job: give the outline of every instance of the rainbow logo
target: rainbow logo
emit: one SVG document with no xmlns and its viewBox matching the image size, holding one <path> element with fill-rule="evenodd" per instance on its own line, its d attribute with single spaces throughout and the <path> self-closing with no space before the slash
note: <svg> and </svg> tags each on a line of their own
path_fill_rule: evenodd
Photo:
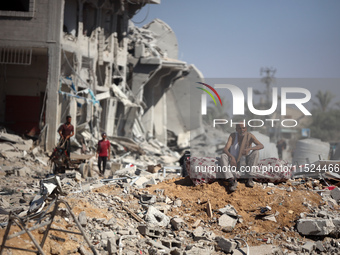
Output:
<svg viewBox="0 0 340 255">
<path fill-rule="evenodd" d="M 222 107 L 222 102 L 220 97 L 216 90 L 211 86 L 207 84 L 201 82 L 197 82 L 197 83 L 205 86 L 210 89 L 210 90 L 214 92 L 214 93 L 217 97 L 218 98 L 221 105 Z M 210 96 L 213 100 L 215 104 L 216 105 L 217 105 L 216 101 L 214 97 L 211 92 L 206 89 L 199 87 L 197 87 L 197 88 L 202 90 L 206 92 L 206 93 L 210 95 Z"/>
</svg>

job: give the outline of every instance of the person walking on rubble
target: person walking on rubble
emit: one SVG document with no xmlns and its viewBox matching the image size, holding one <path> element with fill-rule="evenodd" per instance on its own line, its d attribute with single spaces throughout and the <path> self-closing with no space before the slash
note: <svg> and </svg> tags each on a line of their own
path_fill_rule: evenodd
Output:
<svg viewBox="0 0 340 255">
<path fill-rule="evenodd" d="M 74 134 L 74 127 L 71 123 L 72 118 L 70 117 L 72 116 L 67 116 L 66 119 L 66 123 L 63 124 L 59 127 L 58 132 L 60 136 L 61 141 L 59 142 L 64 143 L 64 149 L 66 150 L 68 158 L 69 156 L 70 158 L 70 150 L 71 146 L 70 139 Z"/>
<path fill-rule="evenodd" d="M 110 143 L 107 139 L 107 137 L 106 133 L 102 133 L 102 141 L 101 139 L 98 143 L 96 157 L 98 157 L 98 166 L 100 174 L 104 174 L 106 167 L 107 160 L 110 160 L 110 153 L 111 155 L 110 147 Z"/>
<path fill-rule="evenodd" d="M 241 157 L 245 155 L 246 161 L 246 166 L 247 167 L 243 168 L 247 178 L 246 185 L 248 187 L 253 187 L 254 185 L 252 174 L 252 167 L 257 166 L 258 162 L 259 154 L 258 150 L 260 150 L 264 148 L 263 144 L 257 140 L 255 136 L 247 131 L 247 127 L 243 124 L 236 124 L 236 132 L 232 133 L 229 137 L 225 147 L 221 156 L 221 167 L 227 170 L 222 172 L 222 178 L 227 180 L 230 184 L 230 191 L 233 192 L 236 190 L 237 186 L 236 173 L 231 169 L 235 169 L 236 171 L 240 171 L 241 166 L 240 165 Z M 255 144 L 254 148 L 251 144 Z"/>
</svg>

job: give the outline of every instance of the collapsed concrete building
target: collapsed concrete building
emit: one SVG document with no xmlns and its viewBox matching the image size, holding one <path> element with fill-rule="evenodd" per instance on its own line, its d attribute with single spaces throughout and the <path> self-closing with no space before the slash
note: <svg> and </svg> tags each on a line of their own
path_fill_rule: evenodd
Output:
<svg viewBox="0 0 340 255">
<path fill-rule="evenodd" d="M 79 145 L 93 142 L 93 138 L 98 138 L 100 133 L 104 131 L 112 138 L 123 137 L 138 141 L 142 141 L 151 137 L 166 145 L 169 141 L 174 142 L 181 148 L 187 147 L 190 139 L 190 131 L 201 133 L 201 118 L 199 113 L 190 117 L 189 97 L 190 85 L 203 79 L 202 75 L 194 66 L 178 60 L 178 46 L 175 34 L 169 26 L 160 20 L 155 20 L 142 28 L 134 27 L 130 20 L 145 4 L 159 4 L 161 0 L 57 0 L 53 1 L 43 0 L 14 0 L 0 3 L 0 123 L 8 129 L 20 134 L 39 135 L 45 150 L 52 150 L 58 139 L 57 129 L 67 115 L 72 115 L 77 139 L 73 142 Z M 201 101 L 197 100 L 195 109 L 199 109 Z"/>
</svg>

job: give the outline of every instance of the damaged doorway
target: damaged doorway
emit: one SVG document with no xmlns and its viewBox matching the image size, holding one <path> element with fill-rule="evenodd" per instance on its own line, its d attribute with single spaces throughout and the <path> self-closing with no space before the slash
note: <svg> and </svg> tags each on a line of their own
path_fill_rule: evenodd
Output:
<svg viewBox="0 0 340 255">
<path fill-rule="evenodd" d="M 38 137 L 40 130 L 40 122 L 44 120 L 44 113 L 42 112 L 46 101 L 45 94 L 47 84 L 48 68 L 48 60 L 47 49 L 40 48 L 32 49 L 31 61 L 25 64 L 12 62 L 12 63 L 0 65 L 1 70 L 0 79 L 0 88 L 2 92 L 1 99 L 3 100 L 0 106 L 0 111 L 1 121 L 8 130 L 21 135 L 27 135 L 34 138 Z M 21 52 L 19 48 L 17 52 Z"/>
</svg>

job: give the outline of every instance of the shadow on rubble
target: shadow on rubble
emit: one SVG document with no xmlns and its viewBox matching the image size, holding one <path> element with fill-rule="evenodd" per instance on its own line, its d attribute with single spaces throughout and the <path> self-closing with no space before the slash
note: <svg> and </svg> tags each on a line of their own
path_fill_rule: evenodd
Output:
<svg viewBox="0 0 340 255">
<path fill-rule="evenodd" d="M 182 178 L 178 180 L 177 179 L 174 183 L 177 185 L 186 186 L 192 186 L 194 185 L 192 181 L 189 176 L 184 177 L 186 178 Z"/>
<path fill-rule="evenodd" d="M 187 186 L 194 186 L 194 184 L 188 175 L 187 177 L 179 179 L 174 182 L 176 185 Z M 213 182 L 217 182 L 220 186 L 224 187 L 227 193 L 229 194 L 233 192 L 234 191 L 230 191 L 228 182 L 224 180 L 217 180 Z"/>
</svg>

